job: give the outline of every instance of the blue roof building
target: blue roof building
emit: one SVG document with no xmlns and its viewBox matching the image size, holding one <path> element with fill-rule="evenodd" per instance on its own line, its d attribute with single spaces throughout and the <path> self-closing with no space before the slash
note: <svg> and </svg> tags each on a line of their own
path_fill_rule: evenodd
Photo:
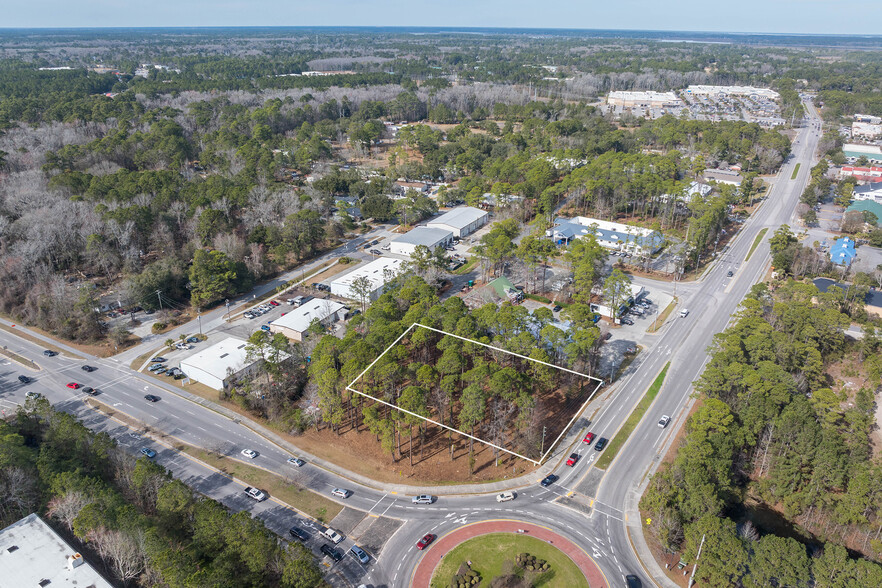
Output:
<svg viewBox="0 0 882 588">
<path fill-rule="evenodd" d="M 557 244 L 565 245 L 574 239 L 589 235 L 594 235 L 600 245 L 605 248 L 613 250 L 626 251 L 641 254 L 653 254 L 664 246 L 664 236 L 657 231 L 641 227 L 583 217 L 576 217 L 572 219 L 560 218 L 555 219 L 555 226 L 547 231 L 547 236 L 551 237 Z"/>
<path fill-rule="evenodd" d="M 855 257 L 856 256 L 854 240 L 844 236 L 843 238 L 837 239 L 833 246 L 831 247 L 830 252 L 831 261 L 835 264 L 840 265 L 849 266 Z"/>
</svg>

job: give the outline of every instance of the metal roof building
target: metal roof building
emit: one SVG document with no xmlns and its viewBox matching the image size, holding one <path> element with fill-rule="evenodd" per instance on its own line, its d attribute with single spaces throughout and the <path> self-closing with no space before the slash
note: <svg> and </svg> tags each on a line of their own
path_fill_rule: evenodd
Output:
<svg viewBox="0 0 882 588">
<path fill-rule="evenodd" d="M 489 219 L 489 213 L 474 207 L 458 207 L 451 210 L 437 218 L 427 223 L 427 227 L 441 229 L 450 231 L 455 237 L 460 238 L 468 235 L 487 223 Z"/>
<path fill-rule="evenodd" d="M 285 315 L 269 323 L 270 331 L 274 333 L 281 333 L 295 341 L 302 341 L 306 332 L 314 320 L 318 320 L 322 324 L 330 324 L 345 318 L 346 308 L 342 303 L 328 299 L 313 298 Z"/>
<path fill-rule="evenodd" d="M 556 218 L 554 229 L 550 229 L 545 233 L 559 244 L 566 244 L 573 239 L 582 237 L 589 234 L 594 236 L 600 245 L 607 249 L 629 251 L 640 253 L 653 253 L 660 249 L 665 241 L 662 234 L 650 229 L 584 217 L 576 217 L 572 219 Z"/>
<path fill-rule="evenodd" d="M 332 294 L 345 298 L 356 300 L 360 299 L 359 295 L 351 288 L 354 281 L 361 278 L 366 278 L 370 284 L 370 292 L 369 299 L 373 301 L 382 294 L 386 284 L 400 274 L 405 263 L 402 259 L 381 257 L 375 260 L 333 280 L 330 285 Z"/>
<path fill-rule="evenodd" d="M 112 588 L 112 584 L 106 580 L 73 548 L 36 514 L 31 514 L 0 531 L 0 566 L 2 570 L 0 577 L 0 585 L 12 587 L 67 587 Z"/>
<path fill-rule="evenodd" d="M 231 381 L 254 366 L 257 362 L 248 360 L 246 349 L 247 342 L 239 338 L 230 337 L 195 354 L 181 361 L 180 368 L 188 378 L 207 385 L 217 390 L 221 390 L 227 387 Z"/>
<path fill-rule="evenodd" d="M 438 246 L 443 246 L 449 243 L 453 237 L 452 231 L 438 228 L 420 227 L 416 227 L 407 233 L 395 239 L 390 242 L 390 252 L 398 254 L 408 256 L 412 255 L 418 245 L 422 245 L 433 251 Z"/>
<path fill-rule="evenodd" d="M 856 255 L 854 240 L 844 236 L 843 238 L 837 239 L 833 246 L 831 247 L 830 252 L 831 261 L 835 264 L 849 266 Z"/>
</svg>

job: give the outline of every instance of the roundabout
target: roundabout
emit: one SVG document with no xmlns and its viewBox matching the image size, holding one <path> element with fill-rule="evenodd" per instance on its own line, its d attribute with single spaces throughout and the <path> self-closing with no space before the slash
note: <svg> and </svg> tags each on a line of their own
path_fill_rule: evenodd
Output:
<svg viewBox="0 0 882 588">
<path fill-rule="evenodd" d="M 432 582 L 434 574 L 439 571 L 444 575 L 449 576 L 456 572 L 460 562 L 441 562 L 444 558 L 462 544 L 476 538 L 493 534 L 506 534 L 515 537 L 520 536 L 531 541 L 519 542 L 526 546 L 522 549 L 528 553 L 532 543 L 535 547 L 538 541 L 553 549 L 558 555 L 568 559 L 582 575 L 581 582 L 591 588 L 608 588 L 609 584 L 601 570 L 590 556 L 578 545 L 545 527 L 514 520 L 489 520 L 463 526 L 441 537 L 427 548 L 424 556 L 415 568 L 410 585 L 417 588 L 430 588 L 430 586 L 447 586 L 450 578 L 437 578 Z M 514 560 L 518 554 L 514 552 L 507 554 L 506 559 Z M 572 570 L 558 569 L 557 573 L 565 573 Z M 475 570 L 480 568 L 477 561 L 473 562 Z M 488 583 L 493 578 L 484 578 Z M 558 585 L 552 582 L 548 586 Z"/>
</svg>

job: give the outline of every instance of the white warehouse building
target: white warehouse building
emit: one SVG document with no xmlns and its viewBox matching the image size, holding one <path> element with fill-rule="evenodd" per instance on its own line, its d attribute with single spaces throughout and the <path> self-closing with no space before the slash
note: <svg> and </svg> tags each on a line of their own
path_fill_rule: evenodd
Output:
<svg viewBox="0 0 882 588">
<path fill-rule="evenodd" d="M 332 295 L 360 301 L 360 296 L 352 288 L 352 284 L 357 280 L 365 278 L 369 281 L 370 287 L 369 301 L 374 301 L 382 294 L 387 284 L 401 273 L 405 262 L 399 259 L 381 257 L 346 274 L 333 280 L 330 285 Z"/>
<path fill-rule="evenodd" d="M 469 235 L 488 222 L 489 218 L 489 213 L 483 210 L 472 207 L 458 207 L 451 210 L 437 218 L 427 223 L 427 227 L 441 229 L 451 231 L 454 237 L 461 238 Z"/>
<path fill-rule="evenodd" d="M 226 389 L 234 379 L 248 372 L 258 361 L 248 361 L 246 349 L 247 342 L 239 338 L 230 337 L 195 354 L 181 361 L 180 368 L 189 379 L 197 381 L 217 390 Z"/>
<path fill-rule="evenodd" d="M 407 233 L 395 239 L 390 242 L 390 251 L 393 253 L 406 256 L 411 256 L 414 252 L 417 246 L 422 245 L 432 251 L 439 246 L 445 246 L 450 243 L 453 237 L 452 231 L 438 228 L 420 227 L 416 227 Z"/>
<path fill-rule="evenodd" d="M 274 333 L 281 333 L 290 339 L 296 341 L 302 341 L 313 320 L 317 320 L 324 325 L 331 324 L 345 318 L 346 308 L 342 303 L 328 299 L 314 298 L 277 319 L 269 323 L 270 331 Z"/>
</svg>

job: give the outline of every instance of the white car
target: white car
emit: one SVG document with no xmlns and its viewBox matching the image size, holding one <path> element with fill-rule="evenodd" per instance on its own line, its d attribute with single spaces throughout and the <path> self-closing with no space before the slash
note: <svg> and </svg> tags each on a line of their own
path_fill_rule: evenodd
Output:
<svg viewBox="0 0 882 588">
<path fill-rule="evenodd" d="M 679 314 L 679 315 L 681 318 L 685 318 L 689 314 L 689 310 L 687 309 L 682 309 Z"/>
<path fill-rule="evenodd" d="M 243 449 L 241 452 L 242 455 L 251 459 L 254 459 L 259 454 L 255 451 L 250 449 Z"/>
<path fill-rule="evenodd" d="M 665 428 L 669 423 L 671 419 L 671 417 L 667 415 L 663 415 L 659 421 L 658 422 L 658 426 L 661 428 Z"/>
<path fill-rule="evenodd" d="M 514 492 L 509 491 L 497 494 L 496 501 L 499 502 L 505 502 L 509 501 L 514 500 L 516 496 Z"/>
<path fill-rule="evenodd" d="M 326 528 L 322 533 L 323 536 L 335 544 L 339 544 L 343 540 L 343 536 L 332 528 Z"/>
<path fill-rule="evenodd" d="M 299 468 L 299 467 L 303 466 L 306 462 L 300 458 L 292 457 L 288 459 L 287 458 L 287 463 L 294 466 Z"/>
<path fill-rule="evenodd" d="M 352 494 L 351 490 L 339 488 L 334 488 L 331 493 L 333 496 L 338 497 L 344 499 L 348 498 Z"/>
</svg>

